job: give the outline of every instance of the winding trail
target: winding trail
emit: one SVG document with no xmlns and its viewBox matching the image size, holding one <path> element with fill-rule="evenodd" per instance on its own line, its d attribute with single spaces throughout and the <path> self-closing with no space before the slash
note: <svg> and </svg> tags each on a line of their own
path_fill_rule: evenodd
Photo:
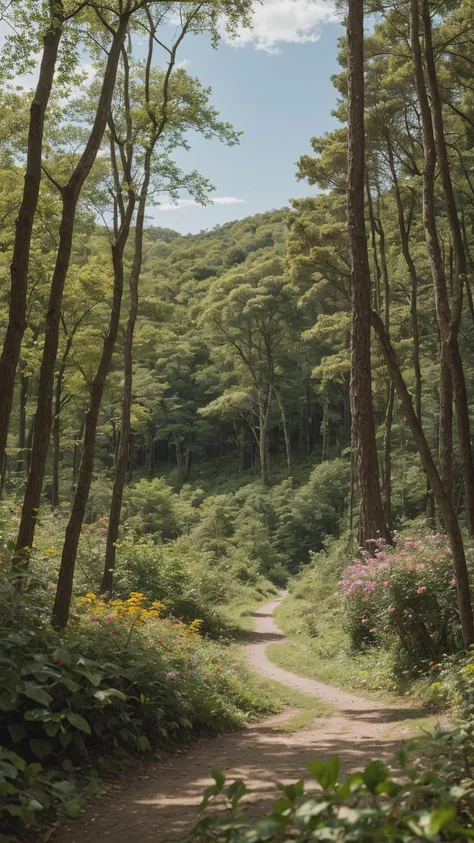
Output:
<svg viewBox="0 0 474 843">
<path fill-rule="evenodd" d="M 54 838 L 57 843 L 163 843 L 181 839 L 195 822 L 196 810 L 204 787 L 212 782 L 208 772 L 213 765 L 227 774 L 230 780 L 242 776 L 252 792 L 253 812 L 267 808 L 275 796 L 272 782 L 297 780 L 304 772 L 308 761 L 316 758 L 325 760 L 339 754 L 344 773 L 350 772 L 375 757 L 389 759 L 402 739 L 411 735 L 406 720 L 424 715 L 418 709 L 401 707 L 388 708 L 381 703 L 370 701 L 319 682 L 298 676 L 273 664 L 265 655 L 268 643 L 283 643 L 286 639 L 275 623 L 273 613 L 282 600 L 282 596 L 254 612 L 254 631 L 246 648 L 249 665 L 260 675 L 321 699 L 335 706 L 335 715 L 315 719 L 311 727 L 294 733 L 283 732 L 280 725 L 288 719 L 288 712 L 250 725 L 244 730 L 201 740 L 185 748 L 171 751 L 162 761 L 144 766 L 145 774 L 135 771 L 100 801 L 96 800 L 80 819 L 62 828 Z"/>
</svg>

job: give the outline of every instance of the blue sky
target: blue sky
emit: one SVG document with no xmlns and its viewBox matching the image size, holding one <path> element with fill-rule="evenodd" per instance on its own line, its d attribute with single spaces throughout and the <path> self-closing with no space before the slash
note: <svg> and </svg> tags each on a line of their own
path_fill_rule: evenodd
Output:
<svg viewBox="0 0 474 843">
<path fill-rule="evenodd" d="M 240 144 L 229 149 L 216 140 L 208 141 L 193 134 L 190 152 L 178 150 L 175 158 L 183 170 L 197 170 L 215 186 L 215 204 L 201 208 L 184 196 L 173 208 L 166 199 L 160 207 L 149 207 L 149 222 L 185 233 L 195 233 L 225 222 L 286 205 L 291 198 L 308 195 L 314 189 L 296 179 L 297 160 L 303 154 L 311 152 L 310 138 L 331 130 L 336 124 L 330 113 L 336 102 L 336 94 L 330 78 L 337 70 L 337 41 L 344 31 L 336 15 L 333 0 L 256 0 L 253 15 L 253 28 L 240 31 L 237 47 L 225 34 L 218 48 L 213 50 L 208 36 L 187 35 L 176 58 L 204 85 L 212 88 L 211 100 L 223 119 L 243 133 Z M 25 77 L 19 76 L 16 81 L 30 89 L 34 84 L 37 70 Z M 0 46 L 9 28 L 0 21 Z"/>
<path fill-rule="evenodd" d="M 331 13 L 331 7 L 320 0 L 265 0 L 267 17 L 256 21 L 255 31 L 244 36 L 245 45 L 237 47 L 223 41 L 217 50 L 212 50 L 207 36 L 189 36 L 182 45 L 179 61 L 185 60 L 188 72 L 198 77 L 203 84 L 212 87 L 212 101 L 223 117 L 244 133 L 239 146 L 227 148 L 218 142 L 193 137 L 190 152 L 180 151 L 176 157 L 182 168 L 198 170 L 214 184 L 218 204 L 204 208 L 186 205 L 185 199 L 177 208 L 150 209 L 151 222 L 186 233 L 200 231 L 228 221 L 286 205 L 290 198 L 308 195 L 313 189 L 296 179 L 296 163 L 300 155 L 311 151 L 310 138 L 331 130 L 336 124 L 330 113 L 336 102 L 336 93 L 329 78 L 337 71 L 337 41 L 344 30 Z M 267 15 L 273 7 L 277 14 Z"/>
</svg>

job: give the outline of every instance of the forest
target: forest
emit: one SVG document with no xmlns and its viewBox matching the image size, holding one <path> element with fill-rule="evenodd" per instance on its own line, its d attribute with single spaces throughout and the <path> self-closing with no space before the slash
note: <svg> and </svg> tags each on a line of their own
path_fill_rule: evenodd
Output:
<svg viewBox="0 0 474 843">
<path fill-rule="evenodd" d="M 474 10 L 471 0 L 348 0 L 337 12 L 345 27 L 338 54 L 336 129 L 315 138 L 295 166 L 307 198 L 288 198 L 284 206 L 188 235 L 157 225 L 153 209 L 186 196 L 202 207 L 213 201 L 214 185 L 192 164 L 195 139 L 237 148 L 242 134 L 213 105 L 213 93 L 181 61 L 185 43 L 206 36 L 210 50 L 252 25 L 253 0 L 3 0 L 1 15 L 0 247 L 0 843 L 61 840 L 62 824 L 78 819 L 128 766 L 149 764 L 196 738 L 241 729 L 289 705 L 309 721 L 330 714 L 251 670 L 244 654 L 262 605 L 285 598 L 274 614 L 286 640 L 267 647 L 270 661 L 303 677 L 428 716 L 431 731 L 415 736 L 389 765 L 382 743 L 361 773 L 315 752 L 307 768 L 321 789 L 307 796 L 301 781 L 280 786 L 280 796 L 264 820 L 246 817 L 244 782 L 215 770 L 201 808 L 224 800 L 229 811 L 204 814 L 188 840 L 225 843 L 272 841 L 460 841 L 474 839 L 474 614 L 474 353 Z M 184 149 L 191 169 L 180 167 Z"/>
</svg>

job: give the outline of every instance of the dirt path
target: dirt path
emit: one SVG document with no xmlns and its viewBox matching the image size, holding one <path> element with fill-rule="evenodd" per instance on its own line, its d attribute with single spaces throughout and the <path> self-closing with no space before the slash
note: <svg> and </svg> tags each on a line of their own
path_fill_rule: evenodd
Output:
<svg viewBox="0 0 474 843">
<path fill-rule="evenodd" d="M 203 788 L 210 783 L 209 769 L 214 766 L 225 772 L 230 778 L 243 777 L 251 789 L 258 810 L 275 797 L 272 782 L 277 780 L 290 781 L 302 777 L 307 761 L 317 758 L 324 760 L 339 754 L 345 772 L 349 772 L 375 757 L 390 758 L 396 745 L 411 733 L 405 720 L 419 717 L 421 713 L 412 708 L 390 708 L 310 679 L 300 677 L 276 666 L 267 659 L 265 651 L 269 643 L 284 642 L 285 638 L 273 619 L 273 612 L 281 601 L 281 597 L 254 613 L 254 632 L 247 646 L 248 662 L 257 673 L 308 694 L 315 695 L 337 707 L 336 713 L 330 717 L 318 718 L 309 729 L 290 734 L 281 731 L 280 726 L 288 717 L 288 713 L 250 725 L 245 730 L 202 740 L 182 750 L 175 751 L 161 762 L 146 766 L 144 775 L 125 782 L 99 802 L 95 802 L 81 819 L 62 829 L 53 839 L 58 843 L 164 843 L 182 838 L 196 819 L 195 806 L 199 803 Z"/>
</svg>

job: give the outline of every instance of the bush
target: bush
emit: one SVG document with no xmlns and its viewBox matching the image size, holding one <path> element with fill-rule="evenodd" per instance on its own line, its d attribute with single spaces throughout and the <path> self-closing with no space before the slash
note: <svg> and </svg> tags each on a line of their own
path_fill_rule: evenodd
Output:
<svg viewBox="0 0 474 843">
<path fill-rule="evenodd" d="M 456 653 L 462 643 L 457 606 L 456 587 L 449 550 L 444 536 L 437 535 L 419 539 L 407 538 L 397 541 L 395 548 L 386 547 L 380 539 L 374 557 L 365 554 L 342 571 L 340 586 L 344 599 L 348 627 L 353 645 L 357 648 L 367 645 L 377 645 L 383 648 L 392 648 L 400 670 L 416 673 L 426 670 L 430 663 L 438 662 L 443 653 Z"/>
<path fill-rule="evenodd" d="M 462 772 L 458 764 L 452 765 L 448 773 L 440 764 L 428 770 L 423 763 L 410 764 L 406 751 L 397 754 L 401 774 L 393 778 L 385 765 L 376 759 L 360 771 L 339 782 L 339 760 L 335 757 L 325 764 L 315 760 L 307 765 L 319 788 L 317 792 L 307 796 L 303 779 L 288 785 L 277 783 L 279 794 L 270 813 L 255 821 L 249 820 L 240 802 L 248 792 L 244 782 L 240 779 L 228 785 L 223 774 L 213 770 L 214 784 L 205 790 L 201 810 L 216 802 L 220 803 L 221 810 L 203 817 L 194 828 L 188 840 L 197 843 L 259 843 L 267 840 L 276 843 L 308 843 L 313 840 L 329 840 L 341 843 L 368 843 L 383 840 L 399 843 L 414 841 L 451 841 L 458 843 L 474 838 L 472 815 L 474 808 L 472 781 L 461 782 Z M 444 737 L 445 747 L 449 746 L 449 738 Z"/>
<path fill-rule="evenodd" d="M 131 486 L 127 493 L 125 526 L 127 530 L 140 535 L 144 533 L 158 534 L 162 539 L 175 539 L 179 532 L 178 527 L 178 519 L 175 507 L 175 501 L 178 497 L 170 486 L 160 478 L 155 478 L 151 480 L 143 479 Z"/>
<path fill-rule="evenodd" d="M 3 797 L 0 809 L 0 829 L 16 840 L 22 826 L 47 827 L 57 815 L 77 816 L 83 805 L 82 792 L 88 781 L 81 770 L 107 770 L 129 754 L 158 750 L 168 742 L 185 739 L 198 730 L 216 731 L 241 725 L 250 714 L 266 708 L 251 691 L 247 691 L 240 664 L 233 661 L 229 650 L 203 639 L 199 634 L 201 625 L 198 619 L 189 624 L 161 617 L 164 609 L 161 603 L 148 601 L 143 594 L 134 593 L 126 600 L 103 601 L 90 592 L 80 599 L 65 633 L 56 632 L 48 625 L 48 616 L 37 603 L 38 593 L 32 599 L 28 594 L 15 597 L 15 611 L 9 611 L 3 600 L 0 636 L 0 663 L 3 681 L 0 696 L 0 789 Z"/>
</svg>

